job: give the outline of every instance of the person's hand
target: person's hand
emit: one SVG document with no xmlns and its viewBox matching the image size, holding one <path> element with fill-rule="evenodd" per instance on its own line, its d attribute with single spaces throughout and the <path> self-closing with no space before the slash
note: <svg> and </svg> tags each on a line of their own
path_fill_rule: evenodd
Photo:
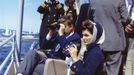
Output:
<svg viewBox="0 0 134 75">
<path fill-rule="evenodd" d="M 49 30 L 49 31 L 46 37 L 46 40 L 50 40 L 53 35 L 54 35 L 55 31 L 54 31 L 50 29 Z"/>
<path fill-rule="evenodd" d="M 62 8 L 62 6 L 59 2 L 56 6 L 57 10 L 58 9 Z"/>
<path fill-rule="evenodd" d="M 60 27 L 58 32 L 60 36 L 64 35 L 65 27 L 65 25 L 64 24 L 60 24 Z"/>
<path fill-rule="evenodd" d="M 131 25 L 127 25 L 125 28 L 125 31 L 129 34 L 134 33 L 134 31 Z"/>
<path fill-rule="evenodd" d="M 48 33 L 51 37 L 53 35 L 55 31 L 51 30 L 50 28 Z"/>
<path fill-rule="evenodd" d="M 45 2 L 41 4 L 41 7 L 46 8 L 48 8 L 49 7 L 48 2 L 45 1 Z"/>
<path fill-rule="evenodd" d="M 78 54 L 77 46 L 73 44 L 73 45 L 70 46 L 67 50 L 68 50 L 73 61 L 75 62 L 79 60 L 78 56 L 77 52 Z"/>
</svg>

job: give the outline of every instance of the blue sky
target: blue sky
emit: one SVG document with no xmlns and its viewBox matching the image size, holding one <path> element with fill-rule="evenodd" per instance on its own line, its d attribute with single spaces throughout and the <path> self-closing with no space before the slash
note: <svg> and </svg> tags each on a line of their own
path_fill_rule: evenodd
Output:
<svg viewBox="0 0 134 75">
<path fill-rule="evenodd" d="M 15 29 L 15 30 L 17 29 L 18 19 L 18 5 L 19 1 L 18 3 L 19 0 L 0 0 L 0 4 L 1 2 L 0 7 L 0 28 L 4 28 L 8 27 L 10 29 Z M 38 6 L 45 0 L 25 0 L 24 11 L 24 17 L 23 26 L 23 30 L 25 31 L 36 32 L 34 33 L 39 32 L 39 30 L 41 22 L 40 15 L 37 11 Z M 59 0 L 62 1 L 63 3 L 63 0 Z"/>
<path fill-rule="evenodd" d="M 0 28 L 4 28 L 8 27 L 10 29 L 14 29 L 16 30 L 18 23 L 18 1 L 22 1 L 20 0 L 0 0 Z M 39 30 L 41 22 L 40 15 L 37 11 L 38 6 L 45 0 L 25 0 L 24 11 L 24 15 L 23 30 L 26 31 L 35 32 L 39 32 Z M 81 5 L 83 2 L 88 2 L 88 0 L 76 0 L 80 2 Z M 58 1 L 62 2 L 65 0 L 60 0 Z M 131 1 L 129 0 L 128 0 L 129 2 Z"/>
</svg>

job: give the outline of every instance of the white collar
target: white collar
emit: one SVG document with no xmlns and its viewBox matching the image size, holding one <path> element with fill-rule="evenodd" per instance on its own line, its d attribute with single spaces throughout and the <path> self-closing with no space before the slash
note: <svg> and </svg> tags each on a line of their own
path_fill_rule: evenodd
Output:
<svg viewBox="0 0 134 75">
<path fill-rule="evenodd" d="M 66 38 L 66 39 L 73 35 L 74 33 L 74 31 L 70 33 Z"/>
</svg>

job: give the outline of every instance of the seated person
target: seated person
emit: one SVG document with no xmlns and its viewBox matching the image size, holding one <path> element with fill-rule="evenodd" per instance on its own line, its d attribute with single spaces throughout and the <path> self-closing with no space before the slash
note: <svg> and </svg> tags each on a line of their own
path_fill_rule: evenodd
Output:
<svg viewBox="0 0 134 75">
<path fill-rule="evenodd" d="M 67 55 L 65 51 L 62 50 L 65 50 L 66 46 L 70 45 L 71 43 L 76 44 L 80 44 L 80 38 L 78 34 L 74 32 L 74 28 L 73 23 L 67 16 L 65 16 L 63 17 L 59 20 L 60 29 L 59 27 L 58 31 L 58 35 L 55 36 L 55 39 L 54 39 L 56 43 L 56 44 L 52 50 L 51 51 L 53 52 L 48 53 L 48 56 L 45 55 L 45 53 L 41 52 L 43 50 L 36 50 L 38 51 L 33 50 L 29 51 L 29 52 L 24 59 L 24 60 L 21 64 L 18 69 L 17 75 L 32 75 L 34 71 L 34 70 L 38 64 L 42 63 L 45 64 L 45 60 L 49 57 L 50 58 L 54 58 L 65 59 L 65 58 Z M 53 40 L 50 38 L 54 38 L 52 35 L 53 35 L 53 30 L 49 30 L 49 32 L 46 38 L 47 41 L 48 39 L 47 43 L 49 40 Z M 43 71 L 44 67 L 42 67 L 39 73 L 40 73 L 40 75 L 44 74 L 43 73 Z"/>
<path fill-rule="evenodd" d="M 91 22 L 93 21 L 87 20 L 85 21 L 83 21 L 82 26 L 82 37 L 83 35 L 81 43 L 82 44 L 81 47 L 79 54 L 78 55 L 78 51 L 76 45 L 74 45 L 68 48 L 68 50 L 70 54 L 73 61 L 73 63 L 71 67 L 71 69 L 74 73 L 75 72 L 76 75 L 104 75 L 100 73 L 104 73 L 102 71 L 103 64 L 104 62 L 104 58 L 101 48 L 99 46 L 100 40 L 103 41 L 105 40 L 101 39 L 100 39 L 103 33 L 102 34 L 103 30 L 102 28 L 99 24 L 95 23 Z"/>
</svg>

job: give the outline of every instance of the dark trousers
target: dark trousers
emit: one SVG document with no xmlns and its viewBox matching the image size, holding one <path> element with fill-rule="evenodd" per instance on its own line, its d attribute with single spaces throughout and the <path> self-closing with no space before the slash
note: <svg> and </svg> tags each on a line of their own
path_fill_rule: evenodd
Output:
<svg viewBox="0 0 134 75">
<path fill-rule="evenodd" d="M 119 75 L 119 72 L 122 64 L 122 60 L 123 54 L 122 56 L 122 51 L 109 52 L 105 52 L 104 50 L 105 61 L 105 65 L 104 66 L 106 73 L 105 75 Z"/>
<path fill-rule="evenodd" d="M 23 62 L 22 62 L 17 70 L 17 73 L 21 73 L 25 75 L 43 75 L 44 66 L 39 67 L 38 65 L 39 69 L 38 67 L 39 72 L 37 74 L 37 70 L 36 72 L 34 72 L 36 67 L 37 67 L 38 64 L 43 64 L 44 65 L 47 58 L 45 54 L 44 53 L 40 51 L 30 50 L 24 59 Z"/>
<path fill-rule="evenodd" d="M 41 29 L 44 28 L 43 26 L 40 30 L 39 37 L 39 45 L 40 49 L 45 49 L 45 39 L 48 32 L 45 27 L 45 29 Z"/>
</svg>

